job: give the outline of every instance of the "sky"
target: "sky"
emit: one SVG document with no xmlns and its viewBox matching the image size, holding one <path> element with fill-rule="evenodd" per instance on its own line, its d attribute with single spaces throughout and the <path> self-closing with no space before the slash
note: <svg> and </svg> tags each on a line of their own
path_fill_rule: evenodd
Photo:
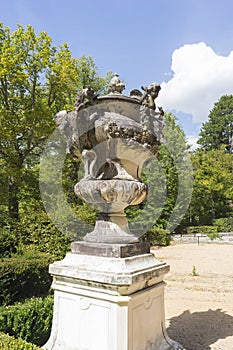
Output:
<svg viewBox="0 0 233 350">
<path fill-rule="evenodd" d="M 107 0 L 90 1 L 70 0 L 63 1 L 59 0 L 0 0 L 0 20 L 13 31 L 17 28 L 17 23 L 24 26 L 28 24 L 32 25 L 38 33 L 45 30 L 57 46 L 66 42 L 71 50 L 73 57 L 92 56 L 98 68 L 100 75 L 105 76 L 108 70 L 118 73 L 126 85 L 126 94 L 135 88 L 139 89 L 142 85 L 147 86 L 152 82 L 158 82 L 162 88 L 157 101 L 157 105 L 162 105 L 165 111 L 174 113 L 178 118 L 178 122 L 184 130 L 188 141 L 195 146 L 202 123 L 207 121 L 209 112 L 222 95 L 233 93 L 233 23 L 232 19 L 233 7 L 233 0 L 150 0 L 146 1 L 132 0 L 119 0 L 115 1 Z"/>
</svg>

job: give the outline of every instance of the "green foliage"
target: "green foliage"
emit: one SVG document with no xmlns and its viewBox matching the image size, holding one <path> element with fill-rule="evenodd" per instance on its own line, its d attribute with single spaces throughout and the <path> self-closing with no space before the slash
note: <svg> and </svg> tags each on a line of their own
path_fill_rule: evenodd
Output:
<svg viewBox="0 0 233 350">
<path fill-rule="evenodd" d="M 49 216 L 61 231 L 73 239 L 81 239 L 83 235 L 92 230 L 91 224 L 95 223 L 96 212 L 93 208 L 82 201 L 74 194 L 74 186 L 78 180 L 82 178 L 82 172 L 84 169 L 79 159 L 75 160 L 69 155 L 65 154 L 66 146 L 63 138 L 60 138 L 59 133 L 53 133 L 52 139 L 48 147 L 43 154 L 40 172 L 40 187 L 44 205 Z"/>
<path fill-rule="evenodd" d="M 206 235 L 211 234 L 218 233 L 217 227 L 213 226 L 191 226 L 187 227 L 187 233 L 190 234 L 208 234 Z"/>
<path fill-rule="evenodd" d="M 90 85 L 97 91 L 103 91 L 109 78 L 109 74 L 106 79 L 99 76 L 96 67 L 92 58 L 83 56 L 79 59 L 73 58 L 67 44 L 56 47 L 52 44 L 52 40 L 45 31 L 36 35 L 33 27 L 29 25 L 25 28 L 19 25 L 17 29 L 11 33 L 9 28 L 0 23 L 0 142 L 0 185 L 2 184 L 0 192 L 2 203 L 7 208 L 11 218 L 18 219 L 19 215 L 20 204 L 24 201 L 31 205 L 36 206 L 35 201 L 38 197 L 38 169 L 31 169 L 39 164 L 39 158 L 46 140 L 55 128 L 54 116 L 58 111 L 66 109 L 73 109 L 77 92 L 82 89 L 84 84 Z"/>
<path fill-rule="evenodd" d="M 213 240 L 217 238 L 219 238 L 218 229 L 216 226 L 190 226 L 186 228 L 187 233 L 190 234 L 204 234 L 208 236 L 211 240 Z"/>
<path fill-rule="evenodd" d="M 198 143 L 202 145 L 205 150 L 214 150 L 219 149 L 222 145 L 227 152 L 232 153 L 233 149 L 233 95 L 224 95 L 215 104 L 208 117 L 210 119 L 205 123 L 203 125 L 200 133 L 200 137 Z"/>
<path fill-rule="evenodd" d="M 207 236 L 212 240 L 219 239 L 220 237 L 218 233 L 214 232 L 212 233 L 207 233 Z"/>
<path fill-rule="evenodd" d="M 16 339 L 13 337 L 3 333 L 0 333 L 0 349 L 3 350 L 41 350 L 41 348 L 33 344 L 27 342 L 21 339 Z"/>
<path fill-rule="evenodd" d="M 11 34 L 9 28 L 5 28 L 0 24 L 1 31 L 0 42 L 0 100 L 2 108 L 0 112 L 0 152 L 1 160 L 8 178 L 6 185 L 8 188 L 9 212 L 11 217 L 18 218 L 18 213 L 19 187 L 21 186 L 23 165 L 27 158 L 38 152 L 43 142 L 50 133 L 54 126 L 54 120 L 49 115 L 49 106 L 44 100 L 42 81 L 44 78 L 46 68 L 49 63 L 50 56 L 53 51 L 50 38 L 43 32 L 37 37 L 32 27 L 28 26 L 26 30 L 19 25 L 17 30 Z"/>
<path fill-rule="evenodd" d="M 233 189 L 233 110 L 233 95 L 223 95 L 215 105 L 209 115 L 209 120 L 203 124 L 198 142 L 203 147 L 194 153 L 192 159 L 195 171 L 195 178 L 192 199 L 188 215 L 186 215 L 186 223 L 190 223 L 194 225 L 213 225 L 216 218 L 231 217 L 233 212 L 231 204 Z"/>
<path fill-rule="evenodd" d="M 92 206 L 79 198 L 75 195 L 74 190 L 74 186 L 77 182 L 77 175 L 79 172 L 79 179 L 84 176 L 84 172 L 83 163 L 79 160 L 74 159 L 69 153 L 66 157 L 64 164 L 62 175 L 62 180 L 63 190 L 69 204 L 73 211 L 81 221 L 79 225 L 75 225 L 78 226 L 73 228 L 73 231 L 76 231 L 76 235 L 70 235 L 76 239 L 82 239 L 82 236 L 88 232 L 89 232 L 90 228 L 85 230 L 84 224 L 83 222 L 87 223 L 90 225 L 95 225 L 96 220 L 97 216 L 97 209 Z"/>
<path fill-rule="evenodd" d="M 223 218 L 215 219 L 214 221 L 214 225 L 217 226 L 218 232 L 233 232 L 233 217 L 226 217 L 228 218 Z"/>
<path fill-rule="evenodd" d="M 13 232 L 8 228 L 2 227 L 4 228 L 0 228 L 0 255 L 1 257 L 5 257 L 10 256 L 17 251 L 16 244 L 17 246 L 16 238 Z"/>
<path fill-rule="evenodd" d="M 170 244 L 171 236 L 170 232 L 167 231 L 167 230 L 154 226 L 143 235 L 143 241 L 145 241 L 149 242 L 151 246 L 159 245 L 160 246 L 167 246 Z"/>
<path fill-rule="evenodd" d="M 149 194 L 146 203 L 135 207 L 129 207 L 126 211 L 131 221 L 130 226 L 138 234 L 141 226 L 145 232 L 145 228 L 149 228 L 156 224 L 156 226 L 172 231 L 178 225 L 186 211 L 191 197 L 192 185 L 192 165 L 189 159 L 188 147 L 186 142 L 184 133 L 182 129 L 177 123 L 177 118 L 171 114 L 165 114 L 165 124 L 163 132 L 165 142 L 159 148 L 159 156 L 158 160 L 153 161 L 146 165 L 143 171 L 142 180 L 148 184 L 149 190 Z"/>
<path fill-rule="evenodd" d="M 23 251 L 23 253 L 32 250 L 37 253 L 38 252 L 48 253 L 51 260 L 58 260 L 63 259 L 65 255 L 70 249 L 71 238 L 59 231 L 49 218 L 45 212 L 41 211 L 42 212 L 31 212 L 29 216 L 23 216 L 20 222 L 12 222 L 10 226 L 4 225 L 0 230 L 1 239 L 0 242 L 0 257 L 17 257 L 17 252 Z"/>
<path fill-rule="evenodd" d="M 6 333 L 17 338 L 21 338 L 27 341 L 40 346 L 44 345 L 48 339 L 50 334 L 52 322 L 53 312 L 53 296 L 50 295 L 43 299 L 41 298 L 34 298 L 26 300 L 24 303 L 16 303 L 13 305 L 6 307 L 0 307 L 0 332 Z"/>
<path fill-rule="evenodd" d="M 194 277 L 199 275 L 197 271 L 195 264 L 192 269 L 191 275 Z"/>
<path fill-rule="evenodd" d="M 189 212 L 190 216 L 190 223 L 198 225 L 209 225 L 214 223 L 214 219 L 220 217 L 230 216 L 232 212 L 232 208 L 229 204 L 229 202 L 232 198 L 233 188 L 233 155 L 226 152 L 222 146 L 219 150 L 211 150 L 207 152 L 204 150 L 199 150 L 193 155 L 192 159 L 195 172 L 192 198 Z"/>
<path fill-rule="evenodd" d="M 27 158 L 27 166 L 22 169 L 21 176 L 21 180 L 22 180 L 18 195 L 19 203 L 19 219 L 25 216 L 30 216 L 30 213 L 33 212 L 43 211 L 44 209 L 43 204 L 41 200 L 39 185 L 39 173 L 40 165 L 35 162 L 39 161 L 35 158 L 34 161 L 29 164 L 29 160 Z"/>
<path fill-rule="evenodd" d="M 106 88 L 111 79 L 113 75 L 111 71 L 108 72 L 105 78 L 99 76 L 97 72 L 98 72 L 98 69 L 94 62 L 94 61 L 91 56 L 86 57 L 83 55 L 78 59 L 77 70 L 79 78 L 79 89 L 85 87 L 89 86 L 92 87 L 97 93 L 97 90 L 100 94 L 106 92 Z"/>
<path fill-rule="evenodd" d="M 157 225 L 167 229 L 172 230 L 179 224 L 188 207 L 191 198 L 192 186 L 192 165 L 189 159 L 188 146 L 186 141 L 184 132 L 181 127 L 177 123 L 177 118 L 170 114 L 165 114 L 165 124 L 163 132 L 165 142 L 159 149 L 159 163 L 161 166 L 166 177 L 166 200 L 163 207 L 163 211 Z"/>
<path fill-rule="evenodd" d="M 20 229 L 18 225 L 18 236 L 20 236 L 20 240 L 22 245 L 26 246 L 31 245 L 35 246 L 37 250 L 41 252 L 48 253 L 55 259 L 62 259 L 70 248 L 71 239 L 66 235 L 59 231 L 56 227 L 51 221 L 46 213 L 41 211 L 42 212 L 37 212 L 31 213 L 30 217 L 26 216 L 21 219 L 21 224 Z"/>
<path fill-rule="evenodd" d="M 23 252 L 14 254 L 9 258 L 3 258 L 0 262 L 0 304 L 3 305 L 11 304 L 17 301 L 21 301 L 29 297 L 46 295 L 50 288 L 51 282 L 51 278 L 48 272 L 49 263 L 53 262 L 53 257 L 49 254 L 40 252 L 33 250 L 28 247 Z"/>
</svg>

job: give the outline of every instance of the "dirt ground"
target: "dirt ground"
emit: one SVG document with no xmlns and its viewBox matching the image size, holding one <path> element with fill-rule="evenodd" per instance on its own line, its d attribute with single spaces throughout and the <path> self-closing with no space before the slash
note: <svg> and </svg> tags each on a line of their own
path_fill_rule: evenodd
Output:
<svg viewBox="0 0 233 350">
<path fill-rule="evenodd" d="M 167 331 L 170 337 L 183 345 L 186 350 L 233 350 L 233 245 L 210 243 L 212 244 L 202 243 L 199 245 L 193 244 L 172 244 L 171 246 L 157 249 L 154 250 L 155 256 L 160 260 L 166 261 L 170 266 L 170 272 L 165 275 L 165 281 L 167 285 L 165 289 L 165 312 Z"/>
</svg>

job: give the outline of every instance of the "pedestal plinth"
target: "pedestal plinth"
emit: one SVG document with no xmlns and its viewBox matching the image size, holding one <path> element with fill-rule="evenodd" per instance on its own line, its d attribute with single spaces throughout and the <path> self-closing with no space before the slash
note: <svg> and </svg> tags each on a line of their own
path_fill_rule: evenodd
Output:
<svg viewBox="0 0 233 350">
<path fill-rule="evenodd" d="M 150 253 L 121 258 L 88 255 L 73 253 L 68 253 L 64 260 L 53 263 L 50 267 L 50 272 L 53 276 L 53 282 L 52 287 L 55 293 L 54 316 L 52 330 L 50 338 L 43 348 L 49 350 L 161 350 L 184 349 L 177 343 L 172 341 L 166 334 L 164 316 L 164 284 L 163 280 L 164 274 L 168 272 L 169 268 L 167 264 L 156 259 L 154 255 Z"/>
</svg>

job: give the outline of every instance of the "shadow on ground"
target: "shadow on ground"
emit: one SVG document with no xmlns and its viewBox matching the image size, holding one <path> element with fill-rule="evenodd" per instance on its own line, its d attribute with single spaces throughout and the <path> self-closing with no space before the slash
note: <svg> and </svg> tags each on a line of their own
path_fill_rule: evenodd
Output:
<svg viewBox="0 0 233 350">
<path fill-rule="evenodd" d="M 210 345 L 215 343 L 218 339 L 223 339 L 229 336 L 233 336 L 233 317 L 227 314 L 220 309 L 215 310 L 210 310 L 203 312 L 198 312 L 192 313 L 188 310 L 184 311 L 180 316 L 174 317 L 169 320 L 170 324 L 167 330 L 168 334 L 170 338 L 178 342 L 187 350 L 209 350 L 211 349 Z"/>
</svg>

